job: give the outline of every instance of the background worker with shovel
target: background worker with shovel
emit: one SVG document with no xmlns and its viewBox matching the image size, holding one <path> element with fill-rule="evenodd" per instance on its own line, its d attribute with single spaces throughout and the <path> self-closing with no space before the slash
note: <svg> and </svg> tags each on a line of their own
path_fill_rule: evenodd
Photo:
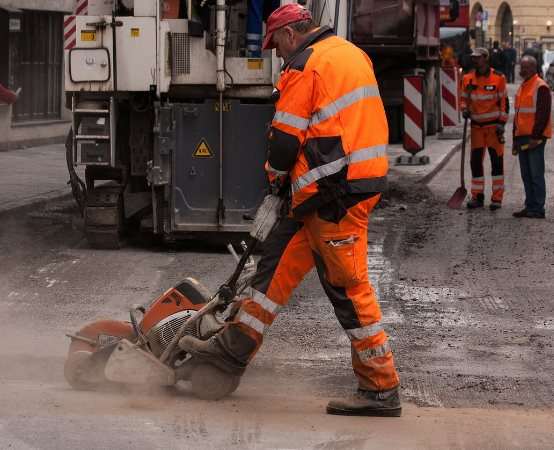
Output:
<svg viewBox="0 0 554 450">
<path fill-rule="evenodd" d="M 471 156 L 470 160 L 472 173 L 471 198 L 466 207 L 472 209 L 484 207 L 484 191 L 485 181 L 483 163 L 486 148 L 488 148 L 492 169 L 492 193 L 490 209 L 494 211 L 501 207 L 504 190 L 503 160 L 504 148 L 504 127 L 508 117 L 508 102 L 506 88 L 506 81 L 504 75 L 490 67 L 488 50 L 484 48 L 476 48 L 471 55 L 475 69 L 464 76 L 462 88 L 461 104 L 464 119 L 471 119 Z"/>
</svg>

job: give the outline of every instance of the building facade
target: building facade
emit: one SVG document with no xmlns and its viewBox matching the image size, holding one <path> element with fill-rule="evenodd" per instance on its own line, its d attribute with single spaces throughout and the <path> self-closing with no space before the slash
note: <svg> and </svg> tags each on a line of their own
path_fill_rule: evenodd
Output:
<svg viewBox="0 0 554 450">
<path fill-rule="evenodd" d="M 554 50 L 554 0 L 511 0 L 507 1 L 489 0 L 470 1 L 470 29 L 475 38 L 475 45 L 491 45 L 493 41 L 510 42 L 521 53 L 522 49 L 539 46 L 544 49 Z"/>
<path fill-rule="evenodd" d="M 0 83 L 13 90 L 21 87 L 21 93 L 17 102 L 13 105 L 0 104 L 0 149 L 4 149 L 60 141 L 67 133 L 71 117 L 64 107 L 63 50 L 63 16 L 72 12 L 74 0 L 0 0 Z"/>
</svg>

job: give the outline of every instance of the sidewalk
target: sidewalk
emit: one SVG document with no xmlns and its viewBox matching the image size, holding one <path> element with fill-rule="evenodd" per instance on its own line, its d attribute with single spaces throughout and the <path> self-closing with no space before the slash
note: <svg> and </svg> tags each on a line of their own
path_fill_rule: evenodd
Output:
<svg viewBox="0 0 554 450">
<path fill-rule="evenodd" d="M 30 204 L 35 202 L 47 200 L 72 193 L 67 183 L 69 178 L 65 158 L 65 148 L 63 144 L 54 144 L 18 150 L 0 152 L 0 212 Z M 400 177 L 404 175 L 417 176 L 420 182 L 427 183 L 444 166 L 455 152 L 460 140 L 440 140 L 435 136 L 426 137 L 426 148 L 417 155 L 430 157 L 430 163 L 422 166 L 395 166 L 397 156 L 409 154 L 403 149 L 401 144 L 390 145 L 388 151 L 391 170 L 391 177 Z"/>
<path fill-rule="evenodd" d="M 0 212 L 72 193 L 67 183 L 69 177 L 67 169 L 65 154 L 65 146 L 61 144 L 54 144 L 18 150 L 0 152 Z"/>
<path fill-rule="evenodd" d="M 438 134 L 434 136 L 426 136 L 425 143 L 425 148 L 415 156 L 428 156 L 430 160 L 429 164 L 413 166 L 403 165 L 396 165 L 396 158 L 399 156 L 408 156 L 411 154 L 402 148 L 402 144 L 393 144 L 388 147 L 388 152 L 390 168 L 390 178 L 399 178 L 405 175 L 416 177 L 419 183 L 428 183 L 448 162 L 452 157 L 461 147 L 461 139 L 438 139 Z"/>
</svg>

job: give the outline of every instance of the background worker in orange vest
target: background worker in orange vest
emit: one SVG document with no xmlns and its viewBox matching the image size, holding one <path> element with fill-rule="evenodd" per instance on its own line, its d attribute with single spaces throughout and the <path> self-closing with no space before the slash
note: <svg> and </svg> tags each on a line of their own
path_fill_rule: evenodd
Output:
<svg viewBox="0 0 554 450">
<path fill-rule="evenodd" d="M 219 334 L 205 342 L 186 335 L 178 345 L 195 356 L 226 370 L 241 374 L 262 344 L 263 336 L 304 276 L 315 267 L 339 322 L 350 339 L 353 369 L 358 381 L 359 390 L 353 398 L 330 402 L 326 408 L 329 414 L 384 416 L 400 416 L 399 380 L 388 339 L 381 321 L 381 313 L 375 291 L 369 282 L 367 264 L 367 232 L 369 215 L 386 186 L 388 129 L 385 113 L 370 59 L 360 48 L 336 36 L 329 27 L 316 28 L 309 11 L 298 4 L 287 4 L 274 11 L 268 19 L 263 49 L 275 48 L 278 55 L 285 60 L 277 87 L 279 94 L 269 136 L 268 160 L 266 168 L 275 184 L 289 183 L 292 196 L 292 214 L 281 222 L 264 243 L 264 250 L 249 290 L 235 316 Z"/>
<path fill-rule="evenodd" d="M 523 81 L 516 94 L 515 105 L 513 153 L 519 155 L 520 168 L 525 190 L 525 207 L 521 210 L 513 213 L 513 217 L 545 218 L 545 204 L 546 194 L 544 153 L 546 141 L 552 136 L 551 109 L 552 100 L 550 90 L 545 81 L 541 79 L 537 73 L 537 60 L 531 56 L 525 56 L 521 59 L 520 74 Z"/>
<path fill-rule="evenodd" d="M 493 212 L 501 207 L 504 190 L 503 156 L 504 152 L 504 127 L 508 117 L 508 103 L 505 76 L 490 67 L 488 50 L 484 48 L 475 48 L 471 56 L 475 69 L 464 76 L 462 85 L 461 104 L 464 118 L 471 118 L 471 155 L 470 159 L 472 176 L 471 191 L 471 198 L 466 207 L 471 209 L 484 207 L 484 193 L 485 181 L 483 163 L 486 148 L 488 148 L 492 169 L 492 192 L 490 208 Z"/>
</svg>

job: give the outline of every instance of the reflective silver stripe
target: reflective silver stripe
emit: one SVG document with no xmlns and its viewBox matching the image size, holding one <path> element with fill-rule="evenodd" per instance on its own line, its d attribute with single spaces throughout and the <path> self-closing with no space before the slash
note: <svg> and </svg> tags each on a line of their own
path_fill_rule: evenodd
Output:
<svg viewBox="0 0 554 450">
<path fill-rule="evenodd" d="M 282 111 L 276 111 L 273 120 L 298 129 L 301 130 L 306 130 L 309 125 L 309 119 L 304 118 L 293 114 Z"/>
<path fill-rule="evenodd" d="M 262 49 L 260 44 L 256 45 L 252 44 L 248 44 L 250 45 L 247 45 L 247 50 L 254 51 Z"/>
<path fill-rule="evenodd" d="M 474 100 L 484 100 L 493 99 L 497 98 L 498 95 L 496 93 L 494 94 L 473 94 L 472 92 L 471 97 L 471 99 Z"/>
<path fill-rule="evenodd" d="M 504 190 L 502 189 L 504 189 L 504 185 L 503 183 L 501 184 L 493 184 L 492 187 L 492 191 Z"/>
<path fill-rule="evenodd" d="M 392 350 L 388 341 L 385 342 L 385 343 L 377 347 L 363 350 L 357 352 L 359 357 L 362 362 L 366 362 L 373 358 L 386 356 Z"/>
<path fill-rule="evenodd" d="M 290 172 L 286 171 L 278 170 L 274 168 L 268 163 L 267 166 L 266 171 L 276 175 L 286 175 Z"/>
<path fill-rule="evenodd" d="M 476 191 L 483 191 L 484 189 L 484 184 L 471 184 L 471 190 Z"/>
<path fill-rule="evenodd" d="M 383 331 L 383 327 L 381 323 L 378 322 L 364 327 L 353 329 L 349 329 L 345 330 L 350 339 L 355 339 L 360 340 L 377 334 L 382 331 Z"/>
<path fill-rule="evenodd" d="M 256 303 L 266 311 L 272 314 L 277 314 L 281 306 L 270 299 L 262 293 L 250 287 L 250 295 L 253 301 Z"/>
<path fill-rule="evenodd" d="M 247 33 L 246 36 L 247 40 L 260 40 L 262 39 L 262 35 L 260 34 L 251 33 Z"/>
<path fill-rule="evenodd" d="M 471 114 L 471 118 L 472 120 L 491 119 L 497 118 L 499 117 L 501 113 L 499 112 L 488 112 L 490 113 L 475 114 Z"/>
<path fill-rule="evenodd" d="M 370 85 L 357 88 L 350 92 L 340 97 L 333 102 L 314 113 L 311 119 L 311 125 L 315 125 L 337 114 L 342 110 L 350 106 L 356 102 L 365 98 L 374 97 L 379 97 L 379 91 L 377 85 Z"/>
<path fill-rule="evenodd" d="M 238 322 L 242 323 L 248 326 L 258 332 L 258 333 L 263 335 L 265 330 L 266 325 L 258 319 L 251 315 L 243 311 L 241 311 L 238 318 Z"/>
<path fill-rule="evenodd" d="M 536 105 L 535 107 L 524 108 L 520 108 L 515 112 L 520 113 L 536 113 Z"/>
<path fill-rule="evenodd" d="M 467 98 L 469 97 L 469 94 L 465 92 L 462 92 L 461 96 Z"/>
<path fill-rule="evenodd" d="M 504 178 L 504 176 L 502 175 L 498 175 L 497 176 L 493 176 L 490 178 L 494 181 L 495 180 L 503 180 Z"/>
<path fill-rule="evenodd" d="M 344 167 L 350 164 L 365 161 L 379 157 L 386 156 L 387 145 L 380 145 L 376 146 L 360 149 L 339 159 L 315 168 L 309 171 L 294 181 L 292 185 L 293 193 L 295 193 L 314 182 L 320 179 L 338 172 Z"/>
</svg>

